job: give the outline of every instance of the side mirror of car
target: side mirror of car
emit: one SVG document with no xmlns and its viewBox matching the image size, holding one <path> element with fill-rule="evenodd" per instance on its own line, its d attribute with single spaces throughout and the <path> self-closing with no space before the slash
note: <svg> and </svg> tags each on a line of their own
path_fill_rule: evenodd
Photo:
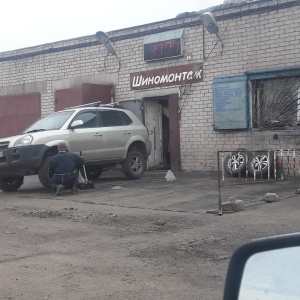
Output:
<svg viewBox="0 0 300 300">
<path fill-rule="evenodd" d="M 76 120 L 72 122 L 70 126 L 72 129 L 73 129 L 79 126 L 83 125 L 83 121 L 81 120 Z"/>
<path fill-rule="evenodd" d="M 255 240 L 241 246 L 234 253 L 229 264 L 225 285 L 223 300 L 251 300 L 255 299 L 264 300 L 289 299 L 293 300 L 300 299 L 300 288 L 299 284 L 300 276 L 300 233 L 276 236 Z"/>
</svg>

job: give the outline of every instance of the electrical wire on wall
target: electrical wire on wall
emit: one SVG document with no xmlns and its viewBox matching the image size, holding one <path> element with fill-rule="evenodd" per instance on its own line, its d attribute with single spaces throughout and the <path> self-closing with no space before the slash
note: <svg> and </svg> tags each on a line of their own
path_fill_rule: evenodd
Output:
<svg viewBox="0 0 300 300">
<path fill-rule="evenodd" d="M 104 45 L 107 50 L 107 53 L 104 59 L 104 68 L 106 71 L 106 61 L 109 54 L 111 54 L 116 57 L 118 64 L 118 72 L 120 69 L 120 61 L 118 57 L 115 49 L 107 34 L 106 33 L 102 31 L 98 31 L 96 34 L 96 37 L 99 42 Z"/>
<path fill-rule="evenodd" d="M 110 53 L 108 50 L 107 53 L 104 59 L 104 70 L 107 70 L 107 66 L 106 61 Z M 113 55 L 116 57 L 118 65 L 117 68 L 118 72 L 120 69 L 120 61 L 118 57 L 116 56 L 118 55 Z"/>
<path fill-rule="evenodd" d="M 199 70 L 197 70 L 194 74 L 192 78 L 186 81 L 180 88 L 181 93 L 180 94 L 179 101 L 181 101 L 182 100 L 184 96 L 190 88 Z M 206 58 L 205 56 L 202 65 L 203 67 L 204 65 L 209 58 L 212 53 L 216 47 L 219 43 L 222 43 L 222 52 L 223 50 L 223 44 L 220 38 L 218 36 L 218 40 L 214 45 L 213 47 Z M 180 116 L 183 109 L 187 98 L 186 97 L 182 104 L 178 112 Z M 227 28 L 226 27 L 224 31 L 221 36 L 221 37 L 224 35 L 227 30 Z M 182 89 L 183 87 L 183 91 Z M 204 39 L 204 36 L 203 37 Z"/>
</svg>

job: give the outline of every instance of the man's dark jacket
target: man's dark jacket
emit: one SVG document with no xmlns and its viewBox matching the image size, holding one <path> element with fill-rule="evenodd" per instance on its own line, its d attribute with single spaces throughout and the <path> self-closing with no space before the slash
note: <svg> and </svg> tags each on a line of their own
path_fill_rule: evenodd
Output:
<svg viewBox="0 0 300 300">
<path fill-rule="evenodd" d="M 49 173 L 50 177 L 51 177 L 55 174 L 67 174 L 72 173 L 77 169 L 83 168 L 82 167 L 84 163 L 84 159 L 81 157 L 75 154 L 70 152 L 66 152 L 62 151 L 52 157 L 50 164 Z"/>
</svg>

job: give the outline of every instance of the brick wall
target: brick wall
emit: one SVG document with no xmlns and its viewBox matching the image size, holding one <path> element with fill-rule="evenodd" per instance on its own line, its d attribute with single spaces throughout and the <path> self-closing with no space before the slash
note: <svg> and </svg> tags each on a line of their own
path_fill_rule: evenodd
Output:
<svg viewBox="0 0 300 300">
<path fill-rule="evenodd" d="M 30 48 L 0 53 L 0 95 L 5 95 L 29 92 L 40 92 L 42 99 L 42 116 L 54 111 L 54 93 L 56 89 L 73 87 L 82 83 L 109 83 L 115 85 L 116 101 L 139 99 L 144 94 L 130 89 L 130 73 L 204 61 L 217 41 L 216 36 L 203 31 L 202 25 L 190 26 L 185 25 L 199 20 L 199 16 L 181 18 L 109 32 L 120 60 L 120 70 L 118 70 L 118 62 L 114 56 L 106 56 L 106 49 L 97 43 L 94 35 Z M 215 11 L 214 14 L 217 19 L 224 44 L 223 54 L 221 55 L 219 44 L 214 49 L 204 65 L 204 81 L 193 84 L 190 94 L 183 97 L 180 104 L 184 106 L 181 113 L 180 127 L 181 147 L 181 166 L 183 170 L 216 170 L 216 150 L 231 150 L 241 147 L 251 150 L 269 148 L 274 149 L 299 147 L 300 141 L 300 134 L 298 130 L 264 131 L 253 130 L 229 132 L 217 132 L 213 130 L 212 107 L 213 109 L 212 82 L 213 78 L 234 75 L 240 75 L 252 70 L 292 67 L 298 64 L 300 57 L 299 45 L 300 9 L 299 5 L 260 12 L 253 10 L 274 6 L 275 1 L 256 1 L 251 3 L 234 8 Z M 147 63 L 143 61 L 143 32 L 148 34 L 161 28 L 168 30 L 173 26 L 185 26 L 185 50 L 184 57 Z M 146 92 L 151 95 L 174 93 L 174 86 L 168 88 L 152 89 Z M 66 51 L 52 52 L 50 50 L 64 47 Z M 293 3 L 293 1 L 279 0 L 276 3 Z M 272 137 L 275 133 L 279 134 L 277 141 Z M 186 55 L 191 55 L 191 61 L 186 61 Z M 245 16 L 238 15 L 245 11 Z M 77 47 L 84 44 L 89 46 Z M 34 55 L 37 51 L 41 55 Z"/>
</svg>

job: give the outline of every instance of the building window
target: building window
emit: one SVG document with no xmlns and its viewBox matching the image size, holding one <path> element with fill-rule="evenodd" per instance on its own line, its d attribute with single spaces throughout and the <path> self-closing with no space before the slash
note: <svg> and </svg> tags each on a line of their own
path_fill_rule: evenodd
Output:
<svg viewBox="0 0 300 300">
<path fill-rule="evenodd" d="M 300 100 L 299 102 L 300 92 L 300 76 L 281 76 L 267 79 L 251 80 L 250 84 L 252 101 L 252 124 L 254 128 L 272 128 L 296 126 L 300 126 L 300 115 L 299 108 Z"/>
</svg>

